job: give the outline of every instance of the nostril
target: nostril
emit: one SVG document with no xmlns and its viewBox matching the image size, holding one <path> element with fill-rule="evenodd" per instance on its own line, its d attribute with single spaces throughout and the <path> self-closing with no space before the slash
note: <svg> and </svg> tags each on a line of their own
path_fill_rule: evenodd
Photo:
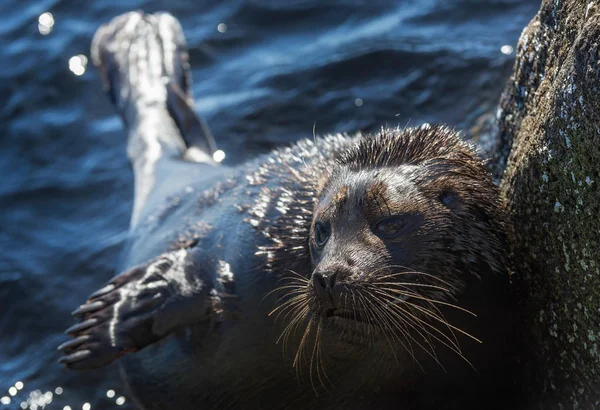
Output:
<svg viewBox="0 0 600 410">
<path fill-rule="evenodd" d="M 337 273 L 337 272 L 333 271 L 326 279 L 327 283 L 328 281 L 327 285 L 330 291 L 333 290 L 334 287 L 336 283 Z"/>
<path fill-rule="evenodd" d="M 312 276 L 313 281 L 313 285 L 317 293 L 331 292 L 336 284 L 337 272 L 314 272 Z"/>
<path fill-rule="evenodd" d="M 319 272 L 314 272 L 312 276 L 313 278 L 313 285 L 318 293 L 325 290 L 327 287 L 327 283 L 325 275 Z"/>
</svg>

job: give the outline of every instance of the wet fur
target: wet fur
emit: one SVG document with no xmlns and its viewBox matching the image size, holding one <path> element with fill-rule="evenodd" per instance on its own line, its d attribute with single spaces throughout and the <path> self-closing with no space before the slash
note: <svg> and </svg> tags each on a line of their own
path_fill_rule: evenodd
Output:
<svg viewBox="0 0 600 410">
<path fill-rule="evenodd" d="M 510 408 L 515 362 L 514 311 L 508 277 L 510 266 L 506 241 L 508 230 L 498 192 L 474 150 L 447 126 L 429 126 L 407 129 L 384 129 L 368 137 L 338 135 L 300 142 L 234 168 L 181 162 L 178 149 L 194 140 L 177 135 L 201 127 L 183 127 L 177 105 L 168 107 L 173 87 L 166 89 L 165 100 L 146 108 L 133 105 L 142 97 L 154 98 L 138 84 L 128 84 L 127 70 L 117 71 L 111 62 L 128 65 L 132 47 L 117 47 L 100 56 L 105 80 L 110 82 L 108 90 L 119 109 L 144 119 L 158 113 L 167 120 L 158 136 L 156 128 L 142 121 L 129 134 L 134 143 L 139 136 L 173 149 L 174 157 L 161 156 L 150 174 L 145 174 L 144 152 L 133 151 L 136 174 L 148 188 L 137 198 L 131 233 L 121 266 L 122 273 L 73 313 L 81 321 L 68 331 L 74 338 L 62 345 L 65 365 L 82 369 L 105 365 L 119 357 L 120 370 L 137 404 L 143 409 L 226 408 Z M 138 41 L 157 52 L 156 43 L 144 40 L 157 20 L 137 12 L 115 19 L 98 37 L 114 47 Z M 408 220 L 420 229 L 408 232 L 402 248 L 375 240 L 369 230 L 377 214 L 413 214 Z M 337 244 L 336 250 L 319 256 L 311 246 L 316 216 L 346 221 L 341 230 L 359 234 Z M 342 291 L 332 297 L 333 306 L 354 310 L 357 321 L 329 317 L 332 306 L 315 296 L 313 272 L 320 269 L 337 270 Z M 388 278 L 420 285 L 407 285 L 419 309 L 412 306 L 413 320 L 376 308 L 403 288 L 381 283 Z M 178 101 L 185 102 L 189 81 L 179 80 Z M 131 99 L 119 102 L 118 87 L 129 87 Z M 162 16 L 168 23 L 164 29 L 180 33 L 173 19 Z M 437 341 L 427 330 L 440 329 Z M 148 63 L 136 56 L 135 64 Z M 164 84 L 153 77 L 151 83 Z"/>
<path fill-rule="evenodd" d="M 346 245 L 350 254 L 361 255 L 351 264 L 362 264 L 372 271 L 379 270 L 379 276 L 405 273 L 401 279 L 408 282 L 416 277 L 425 286 L 408 289 L 413 299 L 421 297 L 433 301 L 411 307 L 407 313 L 418 317 L 407 321 L 393 312 L 365 305 L 386 297 L 383 293 L 365 291 L 373 300 L 348 302 L 348 296 L 337 303 L 366 316 L 361 320 L 382 321 L 377 336 L 368 334 L 349 336 L 353 341 L 368 345 L 381 344 L 386 360 L 395 360 L 409 349 L 409 357 L 418 363 L 426 353 L 443 368 L 437 356 L 439 348 L 448 348 L 469 362 L 463 354 L 455 333 L 470 334 L 460 326 L 465 318 L 459 318 L 456 324 L 447 322 L 438 307 L 445 311 L 448 305 L 466 314 L 471 305 L 462 302 L 473 292 L 491 292 L 500 297 L 508 298 L 508 276 L 511 271 L 507 243 L 508 227 L 497 189 L 473 147 L 464 142 L 457 133 L 445 126 L 425 126 L 406 130 L 382 129 L 380 133 L 363 138 L 346 148 L 331 152 L 326 149 L 310 163 L 304 162 L 287 174 L 281 175 L 282 160 L 268 161 L 262 172 L 263 177 L 280 177 L 282 196 L 289 190 L 298 194 L 282 201 L 276 190 L 263 191 L 263 197 L 252 206 L 256 230 L 265 237 L 267 244 L 260 246 L 257 254 L 263 258 L 266 267 L 288 279 L 281 288 L 281 304 L 272 312 L 288 321 L 281 339 L 286 346 L 291 333 L 299 331 L 302 335 L 294 364 L 299 367 L 303 349 L 313 348 L 314 352 L 308 351 L 310 371 L 317 372 L 317 383 L 324 384 L 325 369 L 318 369 L 320 348 L 316 339 L 328 330 L 321 315 L 324 310 L 315 305 L 311 292 L 310 276 L 315 267 L 311 258 L 308 237 L 320 202 L 330 203 L 326 207 L 336 215 L 347 201 L 358 200 L 368 213 L 385 206 L 390 214 L 417 212 L 428 218 L 416 235 L 433 235 L 441 231 L 448 232 L 409 265 L 398 269 L 389 258 L 375 259 L 380 252 L 374 249 L 382 244 L 363 242 L 357 237 Z M 387 192 L 389 188 L 383 181 L 388 173 L 393 173 L 403 167 L 403 177 L 429 201 L 420 203 L 395 202 Z M 370 172 L 374 181 L 363 198 L 349 198 L 348 184 L 352 185 L 352 174 Z M 361 279 L 346 281 L 360 294 Z M 266 202 L 279 204 L 279 212 L 272 213 L 273 208 L 265 207 Z M 390 338 L 401 344 L 389 349 Z M 347 325 L 343 332 L 352 334 L 352 325 Z M 403 290 L 394 289 L 394 294 L 406 293 L 406 285 Z M 401 330 L 398 322 L 405 323 Z M 368 285 L 376 288 L 377 282 Z"/>
</svg>

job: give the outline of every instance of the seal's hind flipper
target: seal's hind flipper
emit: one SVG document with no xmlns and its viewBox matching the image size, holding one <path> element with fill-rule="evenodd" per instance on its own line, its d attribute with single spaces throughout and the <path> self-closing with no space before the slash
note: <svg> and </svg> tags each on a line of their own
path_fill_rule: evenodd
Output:
<svg viewBox="0 0 600 410">
<path fill-rule="evenodd" d="M 198 171 L 192 161 L 213 165 L 218 164 L 213 159 L 214 141 L 204 125 L 191 109 L 192 100 L 190 92 L 191 77 L 186 46 L 181 26 L 175 18 L 167 13 L 147 14 L 140 12 L 131 12 L 116 17 L 98 29 L 93 39 L 91 50 L 93 63 L 98 67 L 105 89 L 123 120 L 128 132 L 127 152 L 133 166 L 135 177 L 135 198 L 131 224 L 132 228 L 138 223 L 150 195 L 157 187 L 173 185 L 169 180 L 175 172 L 189 165 L 186 175 L 193 175 Z"/>
<path fill-rule="evenodd" d="M 175 83 L 170 83 L 168 87 L 167 100 L 167 107 L 171 115 L 175 121 L 189 150 L 191 148 L 196 148 L 207 154 L 212 162 L 212 155 L 216 150 L 216 146 L 215 141 L 205 121 L 200 117 L 196 115 L 184 94 Z M 207 162 L 205 159 L 199 161 Z"/>
<path fill-rule="evenodd" d="M 104 366 L 126 354 L 137 351 L 159 340 L 179 328 L 201 322 L 207 316 L 211 283 L 203 275 L 193 251 L 179 250 L 164 254 L 150 263 L 134 267 L 115 277 L 102 288 L 91 295 L 86 302 L 72 313 L 80 321 L 65 332 L 73 338 L 57 347 L 64 355 L 59 361 L 69 368 L 77 370 L 86 370 Z"/>
<path fill-rule="evenodd" d="M 167 13 L 145 14 L 141 12 L 130 12 L 117 17 L 97 30 L 92 42 L 91 53 L 94 65 L 98 67 L 105 90 L 128 126 L 133 127 L 153 113 L 148 107 L 166 107 L 169 115 L 176 124 L 187 148 L 197 148 L 204 152 L 212 160 L 212 155 L 216 149 L 214 139 L 205 122 L 194 113 L 191 91 L 191 74 L 188 52 L 185 39 L 180 23 L 171 15 Z"/>
<path fill-rule="evenodd" d="M 167 108 L 175 121 L 188 148 L 198 148 L 211 158 L 216 149 L 215 141 L 206 123 L 193 111 L 193 99 L 191 92 L 192 78 L 186 41 L 180 23 L 171 15 L 167 13 L 157 13 L 148 17 L 148 21 L 152 24 L 163 44 L 163 57 L 166 74 L 169 82 L 167 86 Z"/>
</svg>

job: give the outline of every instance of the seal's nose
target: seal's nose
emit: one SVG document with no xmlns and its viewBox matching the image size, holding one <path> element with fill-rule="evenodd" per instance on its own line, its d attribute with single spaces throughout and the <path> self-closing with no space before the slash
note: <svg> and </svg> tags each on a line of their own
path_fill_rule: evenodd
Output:
<svg viewBox="0 0 600 410">
<path fill-rule="evenodd" d="M 334 287 L 336 283 L 337 272 L 325 272 L 315 271 L 312 275 L 313 285 L 316 293 L 319 297 L 324 296 L 333 292 Z"/>
</svg>

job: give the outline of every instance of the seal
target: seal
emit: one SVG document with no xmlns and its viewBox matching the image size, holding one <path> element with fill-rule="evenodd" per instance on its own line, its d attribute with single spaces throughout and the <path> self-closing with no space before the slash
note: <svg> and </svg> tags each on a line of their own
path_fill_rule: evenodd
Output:
<svg viewBox="0 0 600 410">
<path fill-rule="evenodd" d="M 72 313 L 79 322 L 66 331 L 72 338 L 60 346 L 64 366 L 77 370 L 98 368 L 119 359 L 121 373 L 137 406 L 144 409 L 241 408 L 508 408 L 515 378 L 514 308 L 509 277 L 508 227 L 499 193 L 476 150 L 451 129 L 442 125 L 386 130 L 367 136 L 336 135 L 302 141 L 234 167 L 221 166 L 211 159 L 217 145 L 202 120 L 193 113 L 188 58 L 181 27 L 173 17 L 164 13 L 149 15 L 137 12 L 117 17 L 96 32 L 91 51 L 107 91 L 128 129 L 128 152 L 135 173 L 135 197 L 129 241 L 124 252 L 121 272 Z"/>
</svg>

